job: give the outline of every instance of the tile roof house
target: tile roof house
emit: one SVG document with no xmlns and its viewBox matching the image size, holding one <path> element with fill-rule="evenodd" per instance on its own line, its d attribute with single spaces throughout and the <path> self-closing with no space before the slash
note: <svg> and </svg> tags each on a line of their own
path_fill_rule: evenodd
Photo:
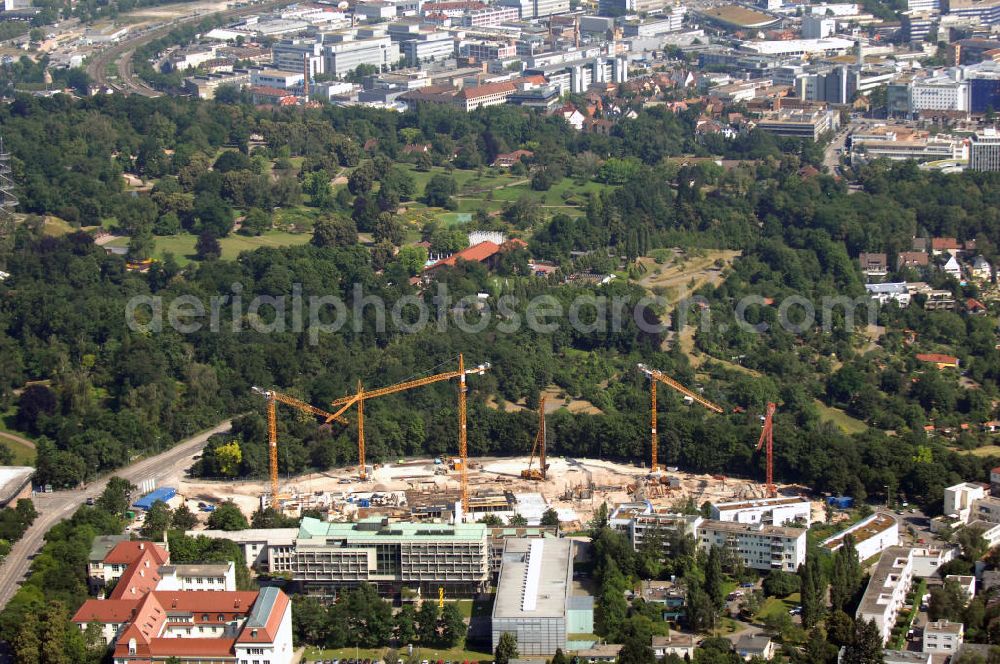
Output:
<svg viewBox="0 0 1000 664">
<path fill-rule="evenodd" d="M 961 267 L 954 255 L 950 255 L 948 259 L 941 269 L 947 274 L 959 280 L 962 278 L 962 272 Z"/>
<path fill-rule="evenodd" d="M 516 163 L 520 162 L 523 158 L 529 158 L 533 157 L 534 152 L 527 150 L 520 149 L 509 153 L 498 154 L 492 164 L 492 166 L 500 168 L 510 168 Z"/>
<path fill-rule="evenodd" d="M 908 251 L 906 252 L 900 252 L 897 257 L 897 270 L 905 268 L 916 268 L 929 266 L 929 258 L 926 251 Z"/>
<path fill-rule="evenodd" d="M 887 262 L 887 258 L 885 253 L 868 253 L 864 252 L 859 255 L 859 262 L 863 273 L 869 277 L 883 277 L 888 273 Z"/>
<path fill-rule="evenodd" d="M 962 248 L 956 238 L 952 237 L 944 237 L 940 238 L 931 238 L 931 250 L 934 255 L 938 255 L 944 253 L 953 253 Z"/>
<path fill-rule="evenodd" d="M 987 281 L 991 279 L 993 274 L 992 266 L 990 264 L 982 255 L 979 255 L 974 258 L 971 270 L 971 274 L 973 278 L 982 281 Z"/>
<path fill-rule="evenodd" d="M 916 359 L 922 362 L 935 364 L 939 369 L 948 368 L 957 368 L 959 365 L 959 358 L 945 354 L 933 353 L 922 353 L 916 355 Z"/>
<path fill-rule="evenodd" d="M 500 250 L 500 246 L 493 242 L 485 241 L 462 250 L 425 268 L 424 269 L 424 275 L 429 275 L 439 268 L 455 266 L 459 260 L 463 260 L 473 262 L 485 262 L 493 258 Z"/>
</svg>

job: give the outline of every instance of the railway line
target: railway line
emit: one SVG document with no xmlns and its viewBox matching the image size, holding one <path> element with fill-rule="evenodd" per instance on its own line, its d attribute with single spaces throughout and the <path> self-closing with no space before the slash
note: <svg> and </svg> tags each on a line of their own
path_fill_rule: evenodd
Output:
<svg viewBox="0 0 1000 664">
<path fill-rule="evenodd" d="M 104 49 L 94 56 L 87 65 L 86 71 L 95 84 L 104 89 L 108 89 L 125 94 L 136 94 L 148 97 L 156 97 L 163 94 L 139 79 L 135 74 L 132 60 L 137 49 L 168 34 L 176 28 L 199 22 L 209 17 L 236 18 L 245 15 L 269 11 L 277 7 L 288 4 L 293 0 L 276 0 L 221 11 L 197 14 L 174 20 L 162 25 L 149 28 L 133 37 Z M 113 78 L 108 77 L 108 67 L 113 63 L 117 70 L 117 76 Z"/>
</svg>

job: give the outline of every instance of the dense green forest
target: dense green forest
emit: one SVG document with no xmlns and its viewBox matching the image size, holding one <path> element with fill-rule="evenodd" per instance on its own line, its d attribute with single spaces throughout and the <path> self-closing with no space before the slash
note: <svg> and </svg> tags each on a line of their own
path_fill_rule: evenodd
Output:
<svg viewBox="0 0 1000 664">
<path fill-rule="evenodd" d="M 620 329 L 582 331 L 559 318 L 553 331 L 503 331 L 495 319 L 481 332 L 381 329 L 371 307 L 355 316 L 355 283 L 391 305 L 420 292 L 408 281 L 421 264 L 408 259 L 397 211 L 402 201 L 418 198 L 447 205 L 454 189 L 447 169 L 479 170 L 501 152 L 529 146 L 531 189 L 542 193 L 564 178 L 617 183 L 586 200 L 576 214 L 548 214 L 529 202 L 506 207 L 501 215 L 476 214 L 470 228 L 502 229 L 528 238 L 530 254 L 559 264 L 553 278 L 527 276 L 523 251 L 506 257 L 493 273 L 474 263 L 438 272 L 455 301 L 466 295 L 517 296 L 513 314 L 523 317 L 529 299 L 545 295 L 567 307 L 576 297 L 620 297 L 629 310 L 649 293 L 633 280 L 645 269 L 632 260 L 670 246 L 739 249 L 742 253 L 717 286 L 699 290 L 716 322 L 730 323 L 739 297 L 862 295 L 863 283 L 855 258 L 860 251 L 900 251 L 918 234 L 975 237 L 988 258 L 1000 240 L 1000 189 L 995 175 L 928 175 L 909 165 L 875 164 L 856 174 L 865 190 L 855 194 L 833 177 L 803 175 L 802 165 L 818 162 L 822 152 L 812 143 L 779 142 L 759 131 L 718 147 L 695 140 L 692 115 L 654 109 L 619 124 L 610 136 L 575 133 L 564 121 L 500 106 L 467 114 L 431 106 L 400 114 L 361 109 L 259 109 L 238 103 L 104 96 L 80 100 L 20 98 L 0 110 L 0 124 L 11 148 L 25 212 L 54 214 L 76 225 L 117 227 L 129 235 L 131 256 L 144 259 L 161 234 L 199 233 L 199 259 L 182 267 L 169 256 L 142 275 L 79 232 L 53 238 L 29 218 L 12 238 L 2 265 L 12 275 L 0 284 L 0 400 L 15 408 L 15 427 L 38 439 L 38 477 L 64 487 L 118 466 L 135 455 L 154 452 L 230 414 L 250 413 L 237 419 L 234 436 L 213 439 L 195 471 L 205 476 L 265 474 L 263 405 L 250 386 L 275 386 L 320 406 L 353 390 L 359 379 L 372 389 L 454 365 L 460 351 L 469 363 L 491 362 L 490 372 L 470 379 L 470 455 L 515 454 L 530 451 L 539 392 L 551 385 L 594 404 L 602 414 L 554 413 L 549 422 L 552 453 L 639 461 L 648 458 L 648 386 L 634 366 L 642 361 L 703 389 L 732 412 L 719 416 L 684 407 L 674 395 L 661 393 L 661 460 L 692 470 L 760 476 L 762 461 L 752 452 L 765 402 L 779 400 L 777 477 L 835 493 L 884 494 L 886 485 L 914 500 L 932 504 L 953 481 L 984 478 L 990 460 L 960 453 L 983 443 L 977 424 L 992 418 L 999 358 L 986 319 L 914 307 L 879 312 L 886 333 L 870 344 L 860 325 L 754 335 L 715 323 L 695 334 L 698 367 L 668 332 L 646 332 L 629 316 Z M 345 326 L 311 344 L 309 330 L 262 333 L 247 325 L 186 333 L 129 330 L 122 312 L 132 296 L 227 296 L 220 318 L 231 321 L 236 292 L 247 302 L 255 296 L 336 295 L 348 305 Z M 366 431 L 370 460 L 454 450 L 455 386 L 444 383 L 369 403 Z M 281 414 L 282 473 L 355 462 L 354 425 L 317 427 L 314 420 Z M 268 228 L 276 210 L 304 203 L 318 215 L 310 245 L 260 249 L 221 261 L 211 244 L 230 232 L 237 212 L 247 212 L 242 234 Z M 911 357 L 920 348 L 960 354 L 977 388 L 961 387 L 957 375 L 925 372 Z M 867 431 L 850 436 L 823 417 L 816 400 L 868 423 Z M 671 159 L 679 154 L 707 154 L 710 148 L 746 160 L 735 168 Z M 922 427 L 929 422 L 975 425 L 956 442 L 927 437 Z M 417 170 L 446 166 L 419 191 L 397 164 L 415 160 Z M 620 274 L 606 285 L 561 279 L 577 270 Z M 123 186 L 126 170 L 153 181 L 152 192 L 136 195 Z M 215 450 L 235 437 L 242 457 L 234 469 Z M 501 400 L 524 402 L 529 410 L 510 413 L 490 406 Z M 939 280 L 959 296 L 977 296 L 975 287 Z M 773 310 L 759 305 L 747 314 L 755 320 L 773 320 Z M 660 303 L 646 314 L 669 322 L 675 315 Z M 402 146 L 430 142 L 432 150 L 413 157 Z M 348 186 L 333 190 L 327 182 L 336 174 L 350 175 Z M 917 348 L 903 343 L 904 328 L 919 334 Z M 358 231 L 374 233 L 375 245 L 358 245 Z M 432 224 L 418 231 L 426 238 L 440 235 Z"/>
</svg>

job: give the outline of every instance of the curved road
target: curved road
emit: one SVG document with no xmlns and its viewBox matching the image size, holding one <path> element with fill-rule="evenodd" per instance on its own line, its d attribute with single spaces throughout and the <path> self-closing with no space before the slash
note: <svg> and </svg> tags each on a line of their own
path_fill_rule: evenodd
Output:
<svg viewBox="0 0 1000 664">
<path fill-rule="evenodd" d="M 164 25 L 148 30 L 105 49 L 94 56 L 87 65 L 86 70 L 93 81 L 102 87 L 109 87 L 126 94 L 138 94 L 149 97 L 159 97 L 161 93 L 148 86 L 134 75 L 132 64 L 132 58 L 136 49 L 152 41 L 165 36 L 174 29 L 215 16 L 231 18 L 268 11 L 276 7 L 286 5 L 295 0 L 271 0 L 273 1 L 211 13 L 198 14 L 171 21 Z M 118 70 L 118 80 L 111 83 L 107 80 L 107 68 L 114 61 Z"/>
<path fill-rule="evenodd" d="M 34 500 L 39 516 L 25 534 L 14 546 L 0 568 L 0 610 L 13 596 L 29 571 L 31 558 L 39 551 L 44 541 L 44 535 L 59 521 L 68 517 L 89 498 L 99 496 L 106 484 L 108 477 L 90 484 L 86 488 L 45 494 L 36 494 Z M 230 430 L 232 420 L 227 420 L 184 441 L 154 457 L 144 459 L 112 473 L 137 484 L 144 480 L 154 480 L 158 483 L 166 478 L 177 475 L 182 465 L 186 463 L 203 448 L 209 436 Z"/>
</svg>

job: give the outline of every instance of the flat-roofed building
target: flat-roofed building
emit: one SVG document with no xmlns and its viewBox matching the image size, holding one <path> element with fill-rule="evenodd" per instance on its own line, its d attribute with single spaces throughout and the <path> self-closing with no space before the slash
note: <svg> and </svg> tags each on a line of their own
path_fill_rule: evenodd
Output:
<svg viewBox="0 0 1000 664">
<path fill-rule="evenodd" d="M 225 539 L 235 542 L 242 550 L 248 567 L 271 573 L 280 572 L 290 572 L 295 539 L 299 532 L 298 528 L 273 528 L 269 529 L 249 529 L 237 531 L 210 530 L 198 531 L 188 531 L 184 534 L 190 537 L 206 537 L 214 539 Z"/>
<path fill-rule="evenodd" d="M 971 137 L 970 158 L 969 169 L 980 171 L 1000 171 L 1000 134 L 993 128 L 987 128 Z"/>
<path fill-rule="evenodd" d="M 955 654 L 964 641 L 964 625 L 960 623 L 955 623 L 944 620 L 939 621 L 928 622 L 924 628 L 922 649 L 923 653 L 942 654 Z"/>
<path fill-rule="evenodd" d="M 865 621 L 874 621 L 883 643 L 887 641 L 896 622 L 900 610 L 904 605 L 914 577 L 911 549 L 895 546 L 888 549 L 883 552 L 872 574 L 856 613 L 856 618 Z"/>
<path fill-rule="evenodd" d="M 888 548 L 899 544 L 899 532 L 898 523 L 892 515 L 883 513 L 876 513 L 823 541 L 821 546 L 832 552 L 842 547 L 845 539 L 849 535 L 853 537 L 859 560 L 864 561 L 877 555 Z"/>
<path fill-rule="evenodd" d="M 775 569 L 793 573 L 805 562 L 806 546 L 806 529 L 758 524 L 745 524 L 703 519 L 696 527 L 696 537 L 699 548 L 706 550 L 716 547 L 723 548 L 741 557 L 745 567 L 761 570 L 770 570 Z"/>
<path fill-rule="evenodd" d="M 330 523 L 307 517 L 302 520 L 295 542 L 292 575 L 294 581 L 302 583 L 307 591 L 317 594 L 334 594 L 339 588 L 356 586 L 365 582 L 374 584 L 382 594 L 396 595 L 403 587 L 435 595 L 442 586 L 449 595 L 467 596 L 483 590 L 489 579 L 489 553 L 488 528 L 483 524 L 448 524 L 397 522 L 379 518 L 363 520 L 356 523 Z"/>
<path fill-rule="evenodd" d="M 235 565 L 233 561 L 221 564 L 189 564 L 167 565 L 161 566 L 158 571 L 160 579 L 157 585 L 157 590 L 170 591 L 236 591 Z"/>
<path fill-rule="evenodd" d="M 779 526 L 793 523 L 808 528 L 811 522 L 811 504 L 807 499 L 796 496 L 792 497 L 780 496 L 779 497 L 720 503 L 711 504 L 711 517 L 716 520 L 743 523 L 760 523 Z"/>
<path fill-rule="evenodd" d="M 834 131 L 839 128 L 839 113 L 829 110 L 806 111 L 802 110 L 783 110 L 761 119 L 757 124 L 757 128 L 782 136 L 805 138 L 817 140 L 824 134 Z"/>
<path fill-rule="evenodd" d="M 573 566 L 575 542 L 568 539 L 531 539 L 513 538 L 506 541 L 493 611 L 491 632 L 492 648 L 496 648 L 502 634 L 511 632 L 517 636 L 518 651 L 521 656 L 551 655 L 558 649 L 566 649 L 567 633 L 591 633 L 593 629 L 593 598 L 589 595 L 573 593 Z"/>
</svg>

